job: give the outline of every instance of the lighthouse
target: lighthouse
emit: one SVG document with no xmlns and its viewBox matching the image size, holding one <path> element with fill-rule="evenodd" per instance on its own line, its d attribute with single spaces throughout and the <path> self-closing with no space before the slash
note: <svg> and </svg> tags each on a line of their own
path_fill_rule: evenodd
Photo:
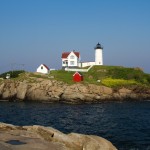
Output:
<svg viewBox="0 0 150 150">
<path fill-rule="evenodd" d="M 103 51 L 102 53 L 103 50 L 103 46 L 102 48 L 101 44 L 98 43 L 95 48 L 95 65 L 103 65 Z"/>
</svg>

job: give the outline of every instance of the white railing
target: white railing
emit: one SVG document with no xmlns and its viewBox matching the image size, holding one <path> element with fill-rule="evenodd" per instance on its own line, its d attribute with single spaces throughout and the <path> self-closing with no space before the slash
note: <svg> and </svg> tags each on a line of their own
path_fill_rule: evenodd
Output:
<svg viewBox="0 0 150 150">
<path fill-rule="evenodd" d="M 69 71 L 78 72 L 87 72 L 95 65 L 91 65 L 88 69 L 84 69 L 72 68 L 65 68 L 65 71 Z"/>
<path fill-rule="evenodd" d="M 91 65 L 87 70 L 87 72 L 91 69 L 94 65 Z"/>
</svg>

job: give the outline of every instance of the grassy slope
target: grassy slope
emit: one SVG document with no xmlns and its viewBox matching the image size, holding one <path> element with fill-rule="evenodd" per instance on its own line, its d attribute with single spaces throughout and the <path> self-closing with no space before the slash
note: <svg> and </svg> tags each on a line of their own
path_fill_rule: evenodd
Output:
<svg viewBox="0 0 150 150">
<path fill-rule="evenodd" d="M 81 82 L 84 84 L 92 84 L 103 85 L 111 87 L 129 86 L 134 85 L 149 86 L 150 84 L 150 74 L 145 74 L 141 69 L 137 68 L 128 68 L 117 66 L 94 66 L 90 71 L 86 73 L 82 73 L 82 74 L 84 77 L 84 81 Z M 58 70 L 56 71 L 51 71 L 49 75 L 41 75 L 32 73 L 28 73 L 28 76 L 24 75 L 27 73 L 23 73 L 19 76 L 17 76 L 18 79 L 22 79 L 26 77 L 26 79 L 34 77 L 39 78 L 47 78 L 51 80 L 55 79 L 56 80 L 62 81 L 69 84 L 74 84 L 73 77 L 74 72 L 67 72 L 63 70 Z M 97 82 L 97 80 L 100 80 L 100 82 Z M 21 72 L 16 72 L 19 73 Z"/>
<path fill-rule="evenodd" d="M 97 79 L 101 80 L 104 85 L 109 86 L 111 87 L 116 86 L 127 85 L 125 86 L 136 84 L 148 85 L 147 86 L 150 84 L 150 76 L 149 74 L 145 74 L 140 68 L 127 68 L 119 66 L 94 66 L 88 73 L 93 75 L 95 79 Z"/>
<path fill-rule="evenodd" d="M 96 84 L 101 84 L 112 87 L 118 86 L 122 86 L 135 85 L 144 85 L 149 86 L 150 82 L 150 76 L 149 74 L 145 74 L 141 69 L 137 68 L 128 68 L 117 66 L 94 66 L 90 71 L 86 73 L 82 73 L 83 77 L 84 75 L 84 81 L 81 83 L 86 84 L 86 83 L 89 84 L 89 83 Z M 72 79 L 72 74 L 73 76 L 74 72 L 68 72 L 61 70 L 57 71 L 52 71 L 50 74 L 50 76 L 54 76 L 56 78 L 54 79 L 60 80 L 66 82 L 70 84 L 74 83 Z M 96 81 L 98 80 L 102 81 L 99 83 Z"/>
</svg>

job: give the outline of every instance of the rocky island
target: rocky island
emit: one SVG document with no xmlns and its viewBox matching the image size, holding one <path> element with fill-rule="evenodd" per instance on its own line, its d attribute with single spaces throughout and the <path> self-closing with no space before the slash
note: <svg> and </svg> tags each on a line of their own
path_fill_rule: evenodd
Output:
<svg viewBox="0 0 150 150">
<path fill-rule="evenodd" d="M 29 73 L 25 72 L 18 75 L 17 77 L 9 79 L 0 80 L 0 100 L 8 100 L 31 101 L 54 102 L 77 103 L 97 103 L 102 101 L 115 100 L 137 100 L 150 99 L 150 75 L 144 73 L 141 69 L 137 68 L 131 68 L 104 66 L 95 66 L 87 73 L 83 73 L 84 81 L 80 82 L 73 82 L 72 77 L 73 72 L 58 71 L 54 71 L 47 75 L 43 75 L 35 73 Z"/>
</svg>

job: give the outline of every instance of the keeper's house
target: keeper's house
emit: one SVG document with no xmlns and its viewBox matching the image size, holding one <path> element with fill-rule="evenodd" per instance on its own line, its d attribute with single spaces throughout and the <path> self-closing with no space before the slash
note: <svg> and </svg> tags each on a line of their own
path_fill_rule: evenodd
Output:
<svg viewBox="0 0 150 150">
<path fill-rule="evenodd" d="M 79 66 L 80 58 L 80 53 L 78 52 L 72 51 L 70 52 L 63 52 L 62 54 L 62 58 L 61 56 L 62 60 L 62 68 L 66 68 L 67 67 L 71 68 L 75 68 Z"/>
</svg>

